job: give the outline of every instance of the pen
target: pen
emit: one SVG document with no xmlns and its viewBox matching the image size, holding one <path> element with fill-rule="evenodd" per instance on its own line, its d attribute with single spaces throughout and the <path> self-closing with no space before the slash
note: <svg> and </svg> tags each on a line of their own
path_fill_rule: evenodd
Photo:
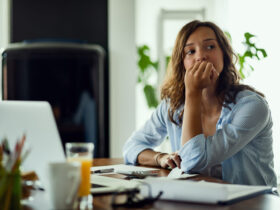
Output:
<svg viewBox="0 0 280 210">
<path fill-rule="evenodd" d="M 114 168 L 109 168 L 107 169 L 102 169 L 93 171 L 93 173 L 109 173 L 114 171 Z"/>
</svg>

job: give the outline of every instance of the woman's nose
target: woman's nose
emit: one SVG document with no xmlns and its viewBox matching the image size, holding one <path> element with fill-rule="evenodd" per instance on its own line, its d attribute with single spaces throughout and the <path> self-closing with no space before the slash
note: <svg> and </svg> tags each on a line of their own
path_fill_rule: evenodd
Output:
<svg viewBox="0 0 280 210">
<path fill-rule="evenodd" d="M 206 53 L 205 53 L 201 51 L 200 50 L 197 54 L 196 61 L 206 61 L 207 60 L 207 56 Z"/>
</svg>

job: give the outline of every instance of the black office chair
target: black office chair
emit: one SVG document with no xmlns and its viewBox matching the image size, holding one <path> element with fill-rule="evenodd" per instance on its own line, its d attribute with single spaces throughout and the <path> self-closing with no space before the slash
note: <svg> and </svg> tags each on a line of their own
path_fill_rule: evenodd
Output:
<svg viewBox="0 0 280 210">
<path fill-rule="evenodd" d="M 104 62 L 105 52 L 101 46 L 77 43 L 55 42 L 34 42 L 30 43 L 18 43 L 12 44 L 7 48 L 2 51 L 2 94 L 1 98 L 4 100 L 47 100 L 52 106 L 61 137 L 63 145 L 67 142 L 79 142 L 88 141 L 95 143 L 95 157 L 104 157 L 108 156 L 108 123 L 105 118 L 105 112 L 108 113 L 105 109 L 104 100 Z"/>
</svg>

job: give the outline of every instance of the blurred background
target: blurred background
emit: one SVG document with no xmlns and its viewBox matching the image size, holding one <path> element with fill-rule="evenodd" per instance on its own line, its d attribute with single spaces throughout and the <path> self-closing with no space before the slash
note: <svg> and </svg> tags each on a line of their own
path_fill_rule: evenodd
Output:
<svg viewBox="0 0 280 210">
<path fill-rule="evenodd" d="M 177 33 L 182 26 L 193 19 L 208 20 L 213 21 L 231 36 L 232 44 L 236 53 L 243 54 L 246 50 L 244 43 L 244 33 L 248 32 L 255 35 L 252 39 L 256 46 L 266 50 L 267 57 L 259 59 L 248 59 L 248 64 L 252 66 L 254 71 L 247 65 L 248 71 L 244 72 L 245 78 L 242 82 L 253 86 L 264 93 L 271 109 L 274 123 L 274 144 L 275 166 L 278 176 L 280 175 L 280 105 L 278 84 L 280 75 L 278 52 L 280 48 L 279 36 L 280 32 L 278 21 L 280 17 L 278 10 L 280 5 L 277 0 L 269 0 L 265 1 L 257 0 L 137 0 L 51 0 L 47 1 L 39 0 L 0 0 L 0 45 L 2 52 L 6 52 L 12 44 L 18 43 L 43 42 L 69 43 L 80 46 L 98 47 L 103 56 L 99 61 L 102 65 L 92 72 L 100 72 L 96 75 L 84 76 L 92 78 L 90 85 L 94 90 L 95 94 L 93 97 L 96 108 L 93 112 L 96 118 L 95 127 L 98 133 L 96 138 L 101 144 L 99 157 L 122 157 L 122 145 L 135 129 L 140 128 L 150 116 L 154 109 L 147 100 L 153 92 L 149 88 L 143 89 L 147 84 L 155 90 L 154 95 L 158 99 L 160 85 L 164 76 L 166 67 L 166 58 L 170 56 Z M 74 116 L 73 112 L 78 109 L 81 96 L 84 89 L 79 86 L 81 90 L 73 100 L 66 99 L 77 106 L 68 111 L 70 118 Z M 148 54 L 151 64 L 147 71 L 138 62 L 142 52 Z M 66 73 L 54 74 L 55 78 L 60 78 L 71 84 L 77 82 L 73 75 Z M 5 79 L 2 74 L 1 83 L 1 99 L 5 99 L 3 86 Z M 168 139 L 158 149 L 169 151 Z M 61 89 L 72 93 L 71 85 L 59 87 Z M 9 57 L 9 53 L 5 53 L 1 59 L 3 61 Z M 66 140 L 72 141 L 71 137 L 67 136 Z M 76 137 L 82 140 L 83 135 Z M 84 71 L 77 68 L 77 72 Z"/>
</svg>

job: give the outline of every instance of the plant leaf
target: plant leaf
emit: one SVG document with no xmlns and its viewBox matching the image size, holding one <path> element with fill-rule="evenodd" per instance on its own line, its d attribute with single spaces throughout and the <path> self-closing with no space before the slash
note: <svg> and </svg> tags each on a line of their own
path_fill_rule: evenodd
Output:
<svg viewBox="0 0 280 210">
<path fill-rule="evenodd" d="M 252 72 L 253 70 L 254 72 L 254 69 L 252 65 L 248 64 Z"/>
<path fill-rule="evenodd" d="M 224 33 L 230 42 L 232 42 L 232 38 L 230 33 L 228 31 L 224 31 Z"/>
<path fill-rule="evenodd" d="M 151 62 L 151 65 L 156 69 L 154 70 L 158 71 L 158 62 Z"/>
<path fill-rule="evenodd" d="M 158 101 L 156 97 L 156 93 L 155 88 L 150 85 L 145 85 L 144 90 L 144 91 L 148 105 L 149 108 L 153 108 L 152 107 L 156 108 L 158 104 Z"/>
<path fill-rule="evenodd" d="M 266 51 L 262 48 L 257 48 L 257 51 L 262 53 L 262 54 L 264 58 L 268 56 L 267 55 Z"/>
<path fill-rule="evenodd" d="M 247 50 L 244 54 L 243 57 L 248 57 L 252 58 L 253 57 L 253 53 L 252 52 Z"/>
<path fill-rule="evenodd" d="M 138 75 L 137 83 L 141 83 L 142 81 L 141 77 Z"/>
<path fill-rule="evenodd" d="M 256 36 L 248 32 L 246 32 L 245 31 L 244 36 L 247 42 L 248 39 L 248 42 L 250 38 L 255 37 Z"/>
<path fill-rule="evenodd" d="M 149 57 L 143 54 L 140 58 L 138 62 L 138 65 L 142 72 L 144 72 L 149 66 L 151 62 Z"/>
<path fill-rule="evenodd" d="M 166 61 L 166 67 L 167 67 L 170 61 L 171 57 L 172 56 L 167 56 L 165 57 Z"/>
<path fill-rule="evenodd" d="M 158 66 L 157 62 L 152 62 L 150 56 L 150 48 L 146 45 L 144 45 L 137 48 L 139 58 L 138 62 L 138 66 L 143 73 L 149 68 L 152 67 L 156 70 L 157 70 Z"/>
<path fill-rule="evenodd" d="M 245 79 L 245 76 L 243 72 L 243 68 L 240 68 L 239 71 L 241 78 L 241 79 Z"/>
</svg>

